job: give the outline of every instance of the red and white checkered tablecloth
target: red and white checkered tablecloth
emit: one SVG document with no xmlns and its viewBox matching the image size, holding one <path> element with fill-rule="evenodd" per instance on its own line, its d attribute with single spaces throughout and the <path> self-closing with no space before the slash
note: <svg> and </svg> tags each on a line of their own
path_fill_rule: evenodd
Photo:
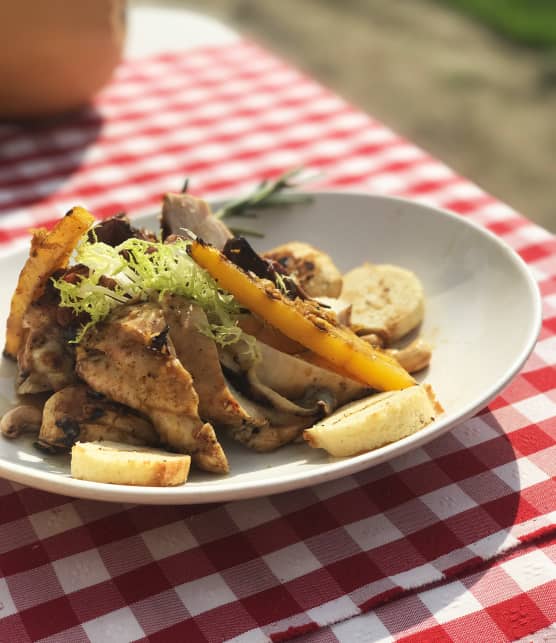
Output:
<svg viewBox="0 0 556 643">
<path fill-rule="evenodd" d="M 544 301 L 544 324 L 537 347 L 520 375 L 481 413 L 425 447 L 364 472 L 329 483 L 276 496 L 216 505 L 149 507 L 74 500 L 0 480 L 0 641 L 225 641 L 280 641 L 300 635 L 304 641 L 506 641 L 526 637 L 556 622 L 556 240 L 552 235 L 520 216 L 397 135 L 252 43 L 241 41 L 229 45 L 161 55 L 125 63 L 89 111 L 71 121 L 42 128 L 0 125 L 0 241 L 3 248 L 19 243 L 29 227 L 52 222 L 78 201 L 100 216 L 155 207 L 164 191 L 179 189 L 187 174 L 193 192 L 215 198 L 251 188 L 254 182 L 299 165 L 324 171 L 323 186 L 413 197 L 461 213 L 497 233 L 527 261 L 539 283 Z"/>
</svg>

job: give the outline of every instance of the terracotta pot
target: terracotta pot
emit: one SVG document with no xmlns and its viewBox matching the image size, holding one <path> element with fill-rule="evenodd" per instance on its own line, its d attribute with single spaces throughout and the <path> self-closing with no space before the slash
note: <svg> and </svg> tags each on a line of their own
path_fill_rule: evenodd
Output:
<svg viewBox="0 0 556 643">
<path fill-rule="evenodd" d="M 14 0 L 0 3 L 0 118 L 31 118 L 52 116 L 81 107 L 107 82 L 121 57 L 125 33 L 125 0 Z"/>
</svg>

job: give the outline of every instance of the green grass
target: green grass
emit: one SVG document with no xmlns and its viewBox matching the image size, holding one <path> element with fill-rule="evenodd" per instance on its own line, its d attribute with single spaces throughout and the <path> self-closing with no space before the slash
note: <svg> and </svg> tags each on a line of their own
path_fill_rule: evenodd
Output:
<svg viewBox="0 0 556 643">
<path fill-rule="evenodd" d="M 477 18 L 501 34 L 513 40 L 526 45 L 541 48 L 547 48 L 556 47 L 556 0 L 441 0 L 446 4 L 451 5 L 472 16 Z"/>
</svg>

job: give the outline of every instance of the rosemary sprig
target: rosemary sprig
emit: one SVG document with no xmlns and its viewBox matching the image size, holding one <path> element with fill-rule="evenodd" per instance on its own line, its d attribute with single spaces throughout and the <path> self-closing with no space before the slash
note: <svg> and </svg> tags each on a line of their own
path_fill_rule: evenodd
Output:
<svg viewBox="0 0 556 643">
<path fill-rule="evenodd" d="M 215 212 L 214 216 L 219 219 L 231 216 L 253 216 L 253 211 L 257 209 L 291 205 L 310 202 L 313 198 L 307 194 L 286 192 L 299 186 L 294 179 L 302 172 L 304 168 L 294 168 L 285 172 L 273 181 L 264 180 L 249 194 L 229 202 Z"/>
<path fill-rule="evenodd" d="M 250 228 L 236 227 L 230 227 L 232 234 L 237 237 L 240 236 L 250 236 L 258 238 L 264 238 L 265 234 Z"/>
</svg>

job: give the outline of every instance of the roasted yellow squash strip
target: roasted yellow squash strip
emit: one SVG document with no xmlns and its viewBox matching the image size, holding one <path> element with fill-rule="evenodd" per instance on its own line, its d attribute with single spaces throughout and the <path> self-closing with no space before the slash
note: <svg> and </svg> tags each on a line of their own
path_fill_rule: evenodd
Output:
<svg viewBox="0 0 556 643">
<path fill-rule="evenodd" d="M 393 358 L 378 350 L 373 349 L 368 343 L 358 337 L 349 329 L 338 324 L 333 316 L 328 314 L 314 302 L 297 299 L 292 301 L 284 296 L 271 282 L 254 277 L 231 262 L 217 249 L 200 241 L 194 241 L 190 247 L 191 255 L 200 266 L 206 269 L 222 288 L 233 294 L 239 303 L 268 322 L 288 337 L 313 351 L 354 378 L 374 388 L 381 390 L 402 389 L 415 384 L 414 380 Z"/>
<path fill-rule="evenodd" d="M 5 355 L 15 358 L 22 342 L 22 323 L 25 312 L 34 299 L 39 295 L 47 280 L 53 272 L 66 266 L 70 256 L 80 238 L 93 222 L 94 218 L 88 211 L 80 207 L 74 207 L 55 226 L 50 232 L 43 229 L 35 230 L 31 241 L 31 247 L 29 256 L 19 276 L 17 287 L 12 297 L 9 317 L 7 321 L 6 340 L 4 351 Z"/>
</svg>

